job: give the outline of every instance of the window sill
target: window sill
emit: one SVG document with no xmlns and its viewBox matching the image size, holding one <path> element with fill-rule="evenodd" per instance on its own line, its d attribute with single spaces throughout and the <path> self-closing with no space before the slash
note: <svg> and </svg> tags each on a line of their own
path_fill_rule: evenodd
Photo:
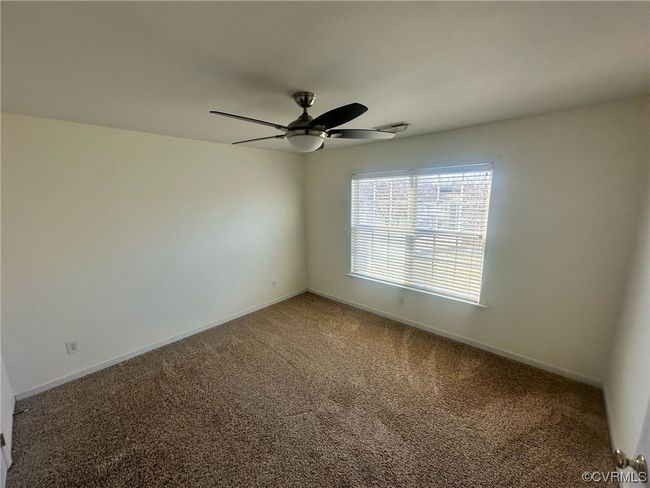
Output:
<svg viewBox="0 0 650 488">
<path fill-rule="evenodd" d="M 379 279 L 360 274 L 350 272 L 345 274 L 349 277 L 361 279 L 402 289 L 424 294 L 434 296 L 448 300 L 462 303 L 476 307 L 484 311 L 488 306 L 477 302 L 473 302 L 468 300 L 426 290 L 405 285 L 397 284 L 392 282 Z"/>
</svg>

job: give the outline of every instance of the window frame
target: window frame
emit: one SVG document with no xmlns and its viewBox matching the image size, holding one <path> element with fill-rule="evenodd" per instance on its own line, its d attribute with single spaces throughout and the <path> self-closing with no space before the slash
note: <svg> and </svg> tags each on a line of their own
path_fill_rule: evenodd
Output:
<svg viewBox="0 0 650 488">
<path fill-rule="evenodd" d="M 486 309 L 486 285 L 485 264 L 488 251 L 487 237 L 489 228 L 490 215 L 492 211 L 492 194 L 494 185 L 495 161 L 469 162 L 431 164 L 410 168 L 403 168 L 392 170 L 350 171 L 348 176 L 347 199 L 346 213 L 347 251 L 348 262 L 346 276 L 353 278 L 368 281 L 418 293 L 437 297 L 473 306 L 482 309 Z M 387 176 L 399 176 L 423 174 L 460 172 L 471 170 L 479 170 L 483 168 L 488 169 L 492 172 L 486 219 L 486 229 L 484 237 L 484 249 L 481 273 L 481 285 L 479 301 L 477 302 L 431 290 L 401 284 L 353 272 L 352 267 L 352 190 L 353 180 L 362 177 L 367 178 Z"/>
</svg>

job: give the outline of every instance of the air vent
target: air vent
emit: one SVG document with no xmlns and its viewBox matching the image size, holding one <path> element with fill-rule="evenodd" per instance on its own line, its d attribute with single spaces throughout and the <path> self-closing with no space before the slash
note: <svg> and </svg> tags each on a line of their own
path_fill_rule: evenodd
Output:
<svg viewBox="0 0 650 488">
<path fill-rule="evenodd" d="M 394 133 L 398 133 L 406 131 L 409 126 L 409 124 L 405 122 L 400 122 L 396 123 L 393 123 L 373 128 L 380 131 Z"/>
</svg>

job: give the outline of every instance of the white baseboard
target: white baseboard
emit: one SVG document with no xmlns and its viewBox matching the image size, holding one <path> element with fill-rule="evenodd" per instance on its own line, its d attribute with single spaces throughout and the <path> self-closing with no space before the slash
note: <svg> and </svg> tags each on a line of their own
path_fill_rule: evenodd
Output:
<svg viewBox="0 0 650 488">
<path fill-rule="evenodd" d="M 522 363 L 600 388 L 602 388 L 602 383 L 600 380 L 542 362 L 535 359 L 531 358 L 458 335 L 426 324 L 414 321 L 395 315 L 349 300 L 312 288 L 307 288 L 307 291 L 335 301 L 349 305 L 404 324 L 478 348 L 515 361 Z"/>
<path fill-rule="evenodd" d="M 308 290 L 300 289 L 278 298 L 267 301 L 244 310 L 239 311 L 221 318 L 214 322 L 207 325 L 178 334 L 166 339 L 147 346 L 136 349 L 127 353 L 61 377 L 47 382 L 33 388 L 28 389 L 15 395 L 17 400 L 21 400 L 98 371 L 169 344 L 196 334 L 216 326 L 220 325 L 301 294 Z"/>
</svg>

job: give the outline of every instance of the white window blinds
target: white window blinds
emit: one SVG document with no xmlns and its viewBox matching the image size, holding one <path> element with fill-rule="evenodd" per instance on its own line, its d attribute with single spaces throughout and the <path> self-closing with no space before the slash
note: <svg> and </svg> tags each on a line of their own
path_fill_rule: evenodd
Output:
<svg viewBox="0 0 650 488">
<path fill-rule="evenodd" d="M 481 301 L 482 274 L 492 172 L 491 165 L 486 164 L 397 172 L 353 175 L 351 186 L 351 274 L 477 303 Z"/>
</svg>

